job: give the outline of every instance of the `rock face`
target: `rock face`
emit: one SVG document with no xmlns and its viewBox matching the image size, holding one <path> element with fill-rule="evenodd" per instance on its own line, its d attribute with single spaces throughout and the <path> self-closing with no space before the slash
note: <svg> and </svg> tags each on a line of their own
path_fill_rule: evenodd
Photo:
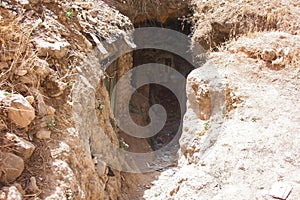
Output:
<svg viewBox="0 0 300 200">
<path fill-rule="evenodd" d="M 99 62 L 105 58 L 109 61 L 119 50 L 119 43 L 130 44 L 131 39 L 127 32 L 132 31 L 133 25 L 128 18 L 101 1 L 65 1 L 44 0 L 42 1 L 28 1 L 23 6 L 24 1 L 2 1 L 0 9 L 0 32 L 1 38 L 0 71 L 1 77 L 0 84 L 1 90 L 8 89 L 15 91 L 11 86 L 16 86 L 19 93 L 25 96 L 29 95 L 34 98 L 27 98 L 0 92 L 1 105 L 0 114 L 0 131 L 7 134 L 12 126 L 15 134 L 19 139 L 11 135 L 7 136 L 12 140 L 16 139 L 25 143 L 15 148 L 20 148 L 23 154 L 1 153 L 2 157 L 7 157 L 9 161 L 5 166 L 1 166 L 1 178 L 3 182 L 12 183 L 18 176 L 22 186 L 26 187 L 23 195 L 39 194 L 37 198 L 44 199 L 118 199 L 121 194 L 121 173 L 113 169 L 108 170 L 108 165 L 100 160 L 98 166 L 92 159 L 93 154 L 106 152 L 105 145 L 102 139 L 107 137 L 115 146 L 119 143 L 116 131 L 112 126 L 113 117 L 110 110 L 109 97 L 103 82 L 103 69 Z M 96 130 L 92 133 L 83 130 L 83 134 L 74 128 L 74 117 L 72 107 L 76 102 L 71 93 L 78 76 L 87 69 L 93 69 L 97 66 L 96 73 L 102 76 L 97 78 L 97 100 L 101 101 L 105 111 L 99 113 L 99 123 L 104 130 L 100 135 Z M 36 146 L 34 153 L 30 156 L 32 150 L 22 138 L 28 140 Z M 23 172 L 23 157 L 27 159 L 25 169 Z M 48 169 L 44 171 L 40 170 L 41 165 Z M 94 104 L 89 104 L 91 108 L 95 111 Z M 9 122 L 16 124 L 18 128 L 13 127 Z M 39 139 L 49 139 L 51 136 L 51 140 L 42 141 Z M 8 148 L 8 152 L 17 153 Z M 18 170 L 14 168 L 18 163 Z M 87 95 L 88 100 L 92 99 Z M 132 59 L 130 53 L 128 57 Z"/>
<path fill-rule="evenodd" d="M 196 96 L 196 101 L 199 107 L 198 115 L 201 120 L 208 120 L 210 117 L 211 116 L 212 102 L 210 91 L 208 85 L 203 80 L 199 83 L 197 82 L 195 78 L 190 78 L 188 84 L 190 84 L 195 96 Z"/>
<path fill-rule="evenodd" d="M 11 153 L 0 152 L 0 157 L 2 161 L 1 165 L 0 166 L 1 174 L 0 179 L 1 183 L 5 183 L 4 184 L 13 182 L 14 181 L 20 176 L 24 169 L 24 163 L 23 159 L 16 155 Z"/>
<path fill-rule="evenodd" d="M 7 110 L 8 114 L 8 118 L 14 123 L 20 127 L 23 128 L 27 127 L 35 118 L 35 110 L 27 100 L 21 95 L 9 95 L 8 97 L 4 99 L 5 102 L 8 106 Z"/>
</svg>

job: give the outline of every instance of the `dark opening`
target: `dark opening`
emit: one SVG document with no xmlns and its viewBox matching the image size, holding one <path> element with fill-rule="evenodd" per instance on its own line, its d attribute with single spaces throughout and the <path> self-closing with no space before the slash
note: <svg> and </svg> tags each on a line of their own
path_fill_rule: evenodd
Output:
<svg viewBox="0 0 300 200">
<path fill-rule="evenodd" d="M 163 86 L 156 84 L 148 84 L 138 89 L 135 95 L 131 98 L 132 102 L 138 102 L 142 103 L 144 100 L 144 98 L 140 98 L 140 94 L 147 97 L 149 107 L 155 104 L 159 104 L 163 106 L 166 110 L 167 114 L 167 120 L 165 125 L 161 131 L 157 134 L 151 138 L 149 138 L 149 142 L 153 150 L 156 150 L 162 147 L 171 141 L 177 133 L 181 131 L 179 126 L 182 119 L 181 116 L 185 113 L 181 113 L 180 105 L 178 100 L 174 93 L 167 88 Z M 179 56 L 169 52 L 161 50 L 153 49 L 142 49 L 133 52 L 134 63 L 134 67 L 150 63 L 159 63 L 173 68 L 186 77 L 194 67 L 185 60 Z"/>
<path fill-rule="evenodd" d="M 148 138 L 148 143 L 151 147 L 151 151 L 159 149 L 170 142 L 178 132 L 181 134 L 180 125 L 184 113 L 181 113 L 179 101 L 174 94 L 174 93 L 164 86 L 153 84 L 149 84 L 138 88 L 132 96 L 129 106 L 130 113 L 133 120 L 139 125 L 144 126 L 149 123 L 148 109 L 154 104 L 159 104 L 163 106 L 167 113 L 167 120 L 162 130 L 157 134 L 151 138 Z M 133 51 L 133 68 L 144 64 L 153 63 L 157 63 L 172 67 L 184 76 L 186 77 L 194 68 L 193 66 L 181 57 L 170 52 L 154 49 L 142 49 Z M 168 19 L 164 24 L 148 20 L 135 25 L 136 28 L 141 27 L 161 27 L 178 31 L 187 35 L 191 34 L 191 25 L 189 21 L 175 18 Z M 136 152 L 137 153 L 150 151 L 148 149 L 140 149 L 132 148 L 131 145 L 144 139 L 139 139 L 122 132 L 119 132 L 119 136 L 125 143 L 129 145 L 128 151 Z M 106 71 L 111 76 L 119 69 L 114 62 Z M 107 89 L 110 91 L 117 80 L 110 78 L 110 84 L 107 84 Z M 173 148 L 179 149 L 179 145 Z M 110 93 L 111 99 L 114 94 Z"/>
</svg>

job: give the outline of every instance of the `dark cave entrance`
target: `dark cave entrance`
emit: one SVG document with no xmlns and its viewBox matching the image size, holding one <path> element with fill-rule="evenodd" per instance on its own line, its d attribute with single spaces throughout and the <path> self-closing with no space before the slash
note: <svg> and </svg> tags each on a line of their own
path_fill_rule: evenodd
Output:
<svg viewBox="0 0 300 200">
<path fill-rule="evenodd" d="M 176 135 L 177 144 L 172 151 L 176 154 L 179 148 L 179 140 L 181 133 L 180 126 L 184 113 L 181 113 L 180 103 L 174 93 L 167 88 L 163 86 L 155 84 L 147 84 L 137 89 L 132 96 L 129 105 L 130 114 L 135 123 L 145 127 L 149 122 L 148 112 L 150 107 L 155 104 L 159 104 L 163 106 L 167 113 L 167 120 L 163 128 L 154 136 L 145 140 L 145 139 L 136 138 L 121 131 L 118 132 L 120 142 L 130 145 L 127 151 L 138 153 L 153 151 L 160 149 L 171 141 Z M 138 50 L 134 50 L 132 53 L 133 60 L 132 67 L 136 67 L 144 64 L 155 63 L 163 64 L 163 65 L 171 67 L 180 73 L 185 77 L 194 69 L 193 65 L 178 55 L 163 50 L 155 49 L 142 49 Z M 184 20 L 176 18 L 167 19 L 164 24 L 154 21 L 150 21 L 148 20 L 138 24 L 135 24 L 135 28 L 146 27 L 161 27 L 177 31 L 186 35 L 191 34 L 191 24 L 188 20 Z M 115 98 L 117 95 L 112 93 L 112 89 L 119 78 L 116 75 L 122 66 L 118 66 L 118 61 L 116 61 L 108 67 L 106 71 L 109 77 L 106 81 L 106 85 L 110 95 L 112 109 L 114 109 Z M 185 94 L 185 85 L 182 85 L 183 91 Z M 145 141 L 149 147 L 145 147 Z"/>
<path fill-rule="evenodd" d="M 180 107 L 180 103 L 174 93 L 167 88 L 163 86 L 156 84 L 150 84 L 142 86 L 138 89 L 132 97 L 131 102 L 144 102 L 146 98 L 149 107 L 155 104 L 159 104 L 163 106 L 167 113 L 167 120 L 162 130 L 152 137 L 148 139 L 149 144 L 153 150 L 157 150 L 170 142 L 175 136 L 178 132 L 181 136 L 180 124 L 183 120 L 182 117 L 184 113 L 181 113 Z M 133 68 L 144 64 L 153 63 L 157 63 L 165 65 L 171 67 L 180 73 L 185 77 L 195 68 L 189 62 L 182 58 L 178 55 L 163 50 L 155 49 L 141 49 L 133 52 Z M 145 27 L 160 27 L 169 29 L 177 31 L 187 35 L 191 34 L 191 24 L 189 21 L 176 18 L 169 18 L 164 24 L 153 21 L 145 21 L 141 23 L 135 25 L 136 28 Z M 174 147 L 178 150 L 179 148 L 179 144 L 177 140 L 178 147 Z M 182 89 L 185 93 L 185 84 Z M 146 123 L 150 123 L 147 120 Z M 138 121 L 135 122 L 139 123 Z"/>
<path fill-rule="evenodd" d="M 181 113 L 180 104 L 180 100 L 176 97 L 174 93 L 167 88 L 161 85 L 155 84 L 148 84 L 141 87 L 136 91 L 132 97 L 131 101 L 141 103 L 147 99 L 148 108 L 155 104 L 162 105 L 165 109 L 167 113 L 167 120 L 162 130 L 154 136 L 148 139 L 148 143 L 149 142 L 153 150 L 159 149 L 170 142 L 175 136 L 178 132 L 181 136 L 180 124 L 182 120 L 182 115 L 185 113 Z M 143 64 L 153 63 L 157 63 L 165 65 L 171 67 L 177 71 L 186 78 L 190 71 L 194 69 L 192 65 L 185 60 L 179 56 L 169 52 L 161 50 L 153 49 L 144 49 L 140 50 L 134 51 L 133 56 L 133 67 L 139 66 Z M 177 87 L 182 87 L 182 92 L 185 92 L 185 85 Z"/>
</svg>

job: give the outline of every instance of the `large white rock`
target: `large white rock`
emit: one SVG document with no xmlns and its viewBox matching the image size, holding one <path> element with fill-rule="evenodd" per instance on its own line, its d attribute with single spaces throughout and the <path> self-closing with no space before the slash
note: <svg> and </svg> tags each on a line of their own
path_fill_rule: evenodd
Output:
<svg viewBox="0 0 300 200">
<path fill-rule="evenodd" d="M 38 54 L 41 56 L 50 56 L 59 59 L 63 58 L 68 52 L 68 47 L 71 45 L 67 42 L 63 41 L 50 42 L 46 41 L 43 39 L 36 39 L 35 42 L 36 46 L 38 50 Z"/>
<path fill-rule="evenodd" d="M 269 191 L 269 195 L 275 198 L 282 199 L 284 200 L 287 199 L 292 190 L 292 186 L 287 183 L 281 182 L 277 182 L 273 184 L 271 190 Z"/>
</svg>

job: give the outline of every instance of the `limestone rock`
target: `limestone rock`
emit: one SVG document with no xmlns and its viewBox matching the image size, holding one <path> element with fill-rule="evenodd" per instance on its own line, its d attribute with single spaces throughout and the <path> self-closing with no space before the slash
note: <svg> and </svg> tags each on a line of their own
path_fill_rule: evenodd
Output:
<svg viewBox="0 0 300 200">
<path fill-rule="evenodd" d="M 56 111 L 56 109 L 51 106 L 48 106 L 46 110 L 47 110 L 47 114 L 50 115 L 54 115 Z"/>
<path fill-rule="evenodd" d="M 22 138 L 21 138 L 14 134 L 10 133 L 6 133 L 4 142 L 5 140 L 9 145 L 12 141 L 13 143 L 14 144 L 10 146 L 15 150 L 16 154 L 17 155 L 21 157 L 25 160 L 29 159 L 30 158 L 32 154 L 35 149 L 35 146 L 30 142 Z"/>
<path fill-rule="evenodd" d="M 43 39 L 36 39 L 35 41 L 39 56 L 45 56 L 49 55 L 52 57 L 59 59 L 63 58 L 68 52 L 68 47 L 71 45 L 67 42 L 63 41 L 50 42 L 46 41 Z"/>
<path fill-rule="evenodd" d="M 2 190 L 0 190 L 0 199 L 2 200 L 6 199 L 6 193 Z"/>
<path fill-rule="evenodd" d="M 22 128 L 24 128 L 30 124 L 35 118 L 35 110 L 27 100 L 21 95 L 13 95 L 9 97 L 8 96 L 8 100 L 10 105 L 8 108 L 8 118 L 17 125 Z"/>
<path fill-rule="evenodd" d="M 95 164 L 96 170 L 98 174 L 99 175 L 103 175 L 107 174 L 108 169 L 107 168 L 107 164 L 104 162 L 100 160 L 97 160 L 97 158 L 94 160 L 96 160 Z"/>
<path fill-rule="evenodd" d="M 292 186 L 289 185 L 289 184 L 281 182 L 277 182 L 275 183 L 274 183 L 270 191 L 269 190 L 269 195 L 270 195 L 275 198 L 282 199 L 284 200 L 287 199 L 292 190 Z"/>
<path fill-rule="evenodd" d="M 63 93 L 67 86 L 67 84 L 63 82 L 55 80 L 53 77 L 52 79 L 47 81 L 45 84 L 45 88 L 48 89 L 48 95 L 51 97 L 57 97 L 63 94 Z"/>
<path fill-rule="evenodd" d="M 3 183 L 9 183 L 15 181 L 22 173 L 24 169 L 24 162 L 22 158 L 12 153 L 0 152 L 0 158 L 3 162 L 0 165 L 1 173 L 0 182 Z"/>
<path fill-rule="evenodd" d="M 22 5 L 26 5 L 29 4 L 29 1 L 27 0 L 18 0 L 16 1 Z"/>
<path fill-rule="evenodd" d="M 22 200 L 22 196 L 21 194 L 15 186 L 13 186 L 8 189 L 7 200 Z"/>
<path fill-rule="evenodd" d="M 35 177 L 31 177 L 30 179 L 30 183 L 28 185 L 26 190 L 31 193 L 37 193 L 41 191 L 37 185 L 37 182 Z"/>
</svg>

